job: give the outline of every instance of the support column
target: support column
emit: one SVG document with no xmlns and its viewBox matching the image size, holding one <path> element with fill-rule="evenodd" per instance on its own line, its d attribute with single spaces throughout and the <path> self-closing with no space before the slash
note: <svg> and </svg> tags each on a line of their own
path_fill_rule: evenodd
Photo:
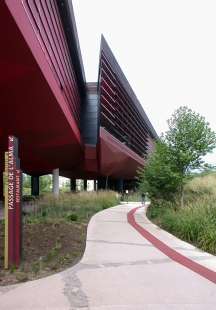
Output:
<svg viewBox="0 0 216 310">
<path fill-rule="evenodd" d="M 98 180 L 94 180 L 94 190 L 97 191 L 98 191 Z"/>
<path fill-rule="evenodd" d="M 35 196 L 39 196 L 39 177 L 37 176 L 31 176 L 31 195 Z"/>
<path fill-rule="evenodd" d="M 120 193 L 124 192 L 123 191 L 123 178 L 118 178 L 120 179 L 116 180 L 116 190 Z"/>
<path fill-rule="evenodd" d="M 52 172 L 53 178 L 53 194 L 59 195 L 59 168 L 55 169 L 54 168 Z"/>
<path fill-rule="evenodd" d="M 86 192 L 87 188 L 87 180 L 84 180 L 84 189 Z"/>
<path fill-rule="evenodd" d="M 70 179 L 70 190 L 72 191 L 76 191 L 76 179 Z"/>
<path fill-rule="evenodd" d="M 106 179 L 104 178 L 98 178 L 98 190 L 101 189 L 105 189 L 106 187 Z"/>
<path fill-rule="evenodd" d="M 106 175 L 106 190 L 108 190 L 108 175 Z"/>
</svg>

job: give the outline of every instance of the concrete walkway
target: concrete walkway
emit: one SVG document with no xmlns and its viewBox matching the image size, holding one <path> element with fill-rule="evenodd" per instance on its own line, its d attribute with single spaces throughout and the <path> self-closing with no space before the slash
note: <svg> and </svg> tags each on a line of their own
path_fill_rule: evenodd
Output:
<svg viewBox="0 0 216 310">
<path fill-rule="evenodd" d="M 8 310 L 17 309 L 21 310 L 28 309 L 89 309 L 93 310 L 106 309 L 160 310 L 164 309 L 171 310 L 187 309 L 206 310 L 216 309 L 216 257 L 201 251 L 186 243 L 181 241 L 152 224 L 145 216 L 144 208 L 134 209 L 141 204 L 128 204 L 114 207 L 103 211 L 97 214 L 91 219 L 88 230 L 86 250 L 83 259 L 75 266 L 63 272 L 50 277 L 22 284 L 0 288 L 0 309 Z"/>
</svg>

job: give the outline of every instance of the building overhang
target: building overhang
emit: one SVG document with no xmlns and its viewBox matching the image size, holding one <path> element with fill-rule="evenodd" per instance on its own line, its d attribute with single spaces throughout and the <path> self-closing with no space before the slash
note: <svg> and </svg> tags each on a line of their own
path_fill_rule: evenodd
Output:
<svg viewBox="0 0 216 310">
<path fill-rule="evenodd" d="M 64 31 L 67 41 L 71 59 L 76 75 L 81 95 L 86 93 L 86 81 L 83 63 L 80 47 L 78 35 L 76 25 L 74 13 L 71 0 L 57 0 L 57 3 Z"/>
</svg>

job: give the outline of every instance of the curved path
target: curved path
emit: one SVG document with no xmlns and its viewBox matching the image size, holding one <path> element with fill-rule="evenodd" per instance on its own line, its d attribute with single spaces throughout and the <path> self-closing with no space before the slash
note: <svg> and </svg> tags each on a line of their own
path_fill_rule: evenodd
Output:
<svg viewBox="0 0 216 310">
<path fill-rule="evenodd" d="M 79 264 L 61 273 L 42 279 L 17 285 L 0 288 L 0 309 L 8 310 L 17 309 L 66 309 L 107 309 L 162 310 L 203 309 L 207 310 L 216 309 L 216 257 L 201 251 L 169 234 L 148 221 L 145 215 L 144 208 L 140 204 L 131 203 L 114 207 L 103 211 L 95 215 L 91 220 L 88 227 L 87 241 L 85 253 Z"/>
</svg>

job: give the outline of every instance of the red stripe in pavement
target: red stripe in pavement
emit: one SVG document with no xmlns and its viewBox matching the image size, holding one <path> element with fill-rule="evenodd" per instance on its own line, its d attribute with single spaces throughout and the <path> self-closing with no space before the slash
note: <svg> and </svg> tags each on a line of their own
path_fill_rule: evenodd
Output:
<svg viewBox="0 0 216 310">
<path fill-rule="evenodd" d="M 143 206 L 132 209 L 127 215 L 127 219 L 129 224 L 135 229 L 145 238 L 151 243 L 159 250 L 173 260 L 188 268 L 193 271 L 212 282 L 216 284 L 216 272 L 209 269 L 191 260 L 169 247 L 165 244 L 159 240 L 142 227 L 135 221 L 134 214 L 135 213 L 137 209 L 141 208 Z"/>
</svg>

